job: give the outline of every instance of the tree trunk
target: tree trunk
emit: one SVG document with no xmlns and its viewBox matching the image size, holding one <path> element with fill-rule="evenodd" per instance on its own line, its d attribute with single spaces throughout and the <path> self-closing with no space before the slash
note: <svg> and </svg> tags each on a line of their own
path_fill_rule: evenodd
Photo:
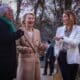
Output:
<svg viewBox="0 0 80 80">
<path fill-rule="evenodd" d="M 71 9 L 72 0 L 65 0 L 65 10 L 70 9 Z"/>
<path fill-rule="evenodd" d="M 17 0 L 17 13 L 15 23 L 17 25 L 19 21 L 19 19 L 20 9 L 22 1 L 23 0 Z"/>
</svg>

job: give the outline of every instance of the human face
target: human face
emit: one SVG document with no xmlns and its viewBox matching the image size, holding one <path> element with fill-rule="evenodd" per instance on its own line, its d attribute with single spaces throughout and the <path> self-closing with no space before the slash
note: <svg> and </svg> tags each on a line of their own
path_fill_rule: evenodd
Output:
<svg viewBox="0 0 80 80">
<path fill-rule="evenodd" d="M 13 12 L 9 7 L 8 9 L 5 13 L 4 16 L 10 20 L 12 21 L 13 19 Z"/>
<path fill-rule="evenodd" d="M 68 15 L 64 13 L 63 16 L 63 24 L 65 25 L 69 25 L 70 21 L 70 19 Z"/>
<path fill-rule="evenodd" d="M 33 27 L 35 22 L 35 17 L 33 15 L 29 14 L 26 16 L 25 23 L 27 27 Z"/>
</svg>

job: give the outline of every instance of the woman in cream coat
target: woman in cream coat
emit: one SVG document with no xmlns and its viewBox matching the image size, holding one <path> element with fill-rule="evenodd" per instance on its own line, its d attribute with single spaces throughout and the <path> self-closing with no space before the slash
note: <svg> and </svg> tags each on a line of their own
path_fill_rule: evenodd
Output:
<svg viewBox="0 0 80 80">
<path fill-rule="evenodd" d="M 76 25 L 76 20 L 75 16 L 70 10 L 66 10 L 63 14 L 63 22 L 64 26 L 58 28 L 56 33 L 56 37 L 54 37 L 55 41 L 55 56 L 58 56 L 59 63 L 63 78 L 63 80 L 75 80 L 76 75 L 78 67 L 80 62 L 79 57 L 80 59 L 79 55 L 80 57 L 79 51 L 79 47 L 78 46 L 80 42 L 80 26 Z"/>
<path fill-rule="evenodd" d="M 20 51 L 18 61 L 17 77 L 17 80 L 40 80 L 40 62 L 38 56 L 37 50 L 40 45 L 40 33 L 38 29 L 36 29 L 33 27 L 35 22 L 35 15 L 32 13 L 28 13 L 24 15 L 23 20 L 23 25 L 24 23 L 23 27 L 20 28 L 24 31 L 24 35 L 20 40 L 20 46 L 17 46 L 17 47 L 19 50 Z"/>
</svg>

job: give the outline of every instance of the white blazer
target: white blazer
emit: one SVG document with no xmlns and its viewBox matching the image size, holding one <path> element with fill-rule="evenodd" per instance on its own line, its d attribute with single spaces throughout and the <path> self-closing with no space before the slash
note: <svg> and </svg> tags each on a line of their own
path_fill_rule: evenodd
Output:
<svg viewBox="0 0 80 80">
<path fill-rule="evenodd" d="M 74 63 L 79 64 L 80 62 L 80 58 L 79 47 L 78 46 L 80 42 L 80 26 L 76 25 L 74 25 L 71 33 L 69 37 L 66 37 L 65 35 L 65 31 L 66 27 L 64 26 L 58 28 L 56 34 L 56 36 L 61 36 L 65 39 L 59 41 L 55 41 L 55 57 L 57 55 L 58 57 L 60 49 L 62 49 L 63 42 L 66 42 L 68 44 L 67 55 L 67 63 L 70 64 L 76 64 Z"/>
</svg>

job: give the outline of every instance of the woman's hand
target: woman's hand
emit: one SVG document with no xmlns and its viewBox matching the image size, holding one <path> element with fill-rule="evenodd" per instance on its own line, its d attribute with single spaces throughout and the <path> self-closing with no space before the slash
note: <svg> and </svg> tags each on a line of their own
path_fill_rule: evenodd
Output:
<svg viewBox="0 0 80 80">
<path fill-rule="evenodd" d="M 28 47 L 23 47 L 23 49 L 22 50 L 28 53 L 32 53 L 33 52 L 32 48 Z"/>
<path fill-rule="evenodd" d="M 28 47 L 27 50 L 28 53 L 33 53 L 33 51 L 31 47 Z"/>
<path fill-rule="evenodd" d="M 58 41 L 64 38 L 62 36 L 58 37 L 60 36 L 57 36 L 53 38 L 54 40 Z"/>
</svg>

